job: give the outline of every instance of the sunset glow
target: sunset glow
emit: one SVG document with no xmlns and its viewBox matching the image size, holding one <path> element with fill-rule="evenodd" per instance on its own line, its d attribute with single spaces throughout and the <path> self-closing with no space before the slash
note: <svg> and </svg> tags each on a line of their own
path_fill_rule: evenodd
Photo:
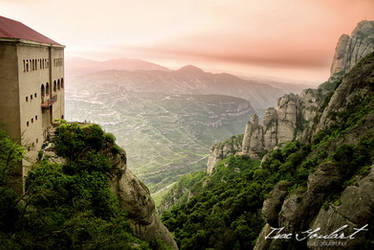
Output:
<svg viewBox="0 0 374 250">
<path fill-rule="evenodd" d="M 265 76 L 319 83 L 327 79 L 331 61 L 338 38 L 343 33 L 350 33 L 359 21 L 366 19 L 374 19 L 374 1 L 370 0 L 251 0 L 177 0 L 141 1 L 119 0 L 95 1 L 0 0 L 0 15 L 21 21 L 51 38 L 67 46 L 66 51 L 67 56 L 83 57 L 100 60 L 125 57 L 144 59 L 172 68 L 176 68 L 188 64 L 194 64 L 208 71 L 224 71 L 251 76 Z"/>
</svg>

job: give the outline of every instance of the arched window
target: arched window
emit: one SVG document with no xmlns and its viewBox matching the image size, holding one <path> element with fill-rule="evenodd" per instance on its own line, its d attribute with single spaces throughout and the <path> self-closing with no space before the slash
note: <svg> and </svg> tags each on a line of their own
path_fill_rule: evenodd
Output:
<svg viewBox="0 0 374 250">
<path fill-rule="evenodd" d="M 61 88 L 64 88 L 64 81 L 62 77 L 61 80 Z"/>
<path fill-rule="evenodd" d="M 26 72 L 30 71 L 29 70 L 29 60 L 27 58 L 26 63 Z"/>
<path fill-rule="evenodd" d="M 54 79 L 53 90 L 55 93 L 56 91 L 56 81 Z"/>
<path fill-rule="evenodd" d="M 44 84 L 42 84 L 41 89 L 41 97 L 43 101 L 43 97 L 45 96 L 45 89 Z"/>
<path fill-rule="evenodd" d="M 49 84 L 47 81 L 46 86 L 46 95 L 48 96 L 50 92 L 49 91 Z"/>
<path fill-rule="evenodd" d="M 60 79 L 58 79 L 58 90 L 60 90 Z"/>
</svg>

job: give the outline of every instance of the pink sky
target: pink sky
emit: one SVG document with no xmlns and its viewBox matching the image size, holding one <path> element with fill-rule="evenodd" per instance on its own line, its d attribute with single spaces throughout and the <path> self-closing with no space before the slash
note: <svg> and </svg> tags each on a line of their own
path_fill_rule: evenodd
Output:
<svg viewBox="0 0 374 250">
<path fill-rule="evenodd" d="M 100 60 L 124 57 L 144 59 L 173 68 L 188 64 L 194 64 L 208 71 L 223 71 L 252 76 L 262 76 L 320 83 L 328 78 L 331 61 L 338 38 L 343 33 L 350 33 L 360 20 L 374 20 L 374 0 L 159 0 L 155 1 L 145 0 L 108 0 L 104 1 L 84 0 L 67 0 L 63 1 L 47 0 L 0 0 L 0 15 L 18 20 L 57 41 L 66 45 L 66 55 L 83 57 Z"/>
</svg>

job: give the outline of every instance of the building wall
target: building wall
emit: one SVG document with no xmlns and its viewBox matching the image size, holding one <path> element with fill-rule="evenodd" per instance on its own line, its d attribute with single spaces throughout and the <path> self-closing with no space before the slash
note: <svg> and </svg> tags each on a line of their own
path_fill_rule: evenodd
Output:
<svg viewBox="0 0 374 250">
<path fill-rule="evenodd" d="M 19 91 L 20 111 L 21 144 L 26 147 L 27 153 L 23 163 L 24 166 L 30 166 L 37 158 L 38 153 L 44 141 L 43 134 L 43 112 L 46 111 L 41 109 L 42 99 L 41 86 L 50 85 L 49 67 L 47 67 L 46 62 L 49 61 L 49 48 L 45 46 L 22 44 L 18 44 L 17 48 L 18 58 Z M 44 60 L 44 68 L 39 62 Z M 27 167 L 24 171 L 25 176 L 27 173 Z"/>
<path fill-rule="evenodd" d="M 26 148 L 26 154 L 10 184 L 17 191 L 21 193 L 24 191 L 24 178 L 29 170 L 29 167 L 37 160 L 38 154 L 46 138 L 50 127 L 53 120 L 64 118 L 64 49 L 60 47 L 48 46 L 36 43 L 29 43 L 0 41 L 0 127 L 5 129 L 12 139 L 18 142 Z M 42 108 L 42 103 L 55 96 L 57 96 L 56 102 L 53 103 L 51 107 L 46 108 Z M 42 94 L 42 85 L 44 88 L 44 98 Z"/>
<path fill-rule="evenodd" d="M 63 48 L 58 48 L 55 47 L 51 48 L 51 69 L 52 87 L 52 91 L 53 89 L 52 95 L 57 95 L 57 100 L 55 104 L 53 105 L 52 110 L 52 121 L 56 119 L 63 119 L 64 117 L 64 91 L 65 87 L 64 76 L 64 52 Z M 54 91 L 54 84 L 56 84 L 56 91 Z"/>
<path fill-rule="evenodd" d="M 5 130 L 12 139 L 20 143 L 20 121 L 19 102 L 19 98 L 17 58 L 17 48 L 14 43 L 0 42 L 0 127 Z M 7 181 L 9 186 L 15 189 L 18 193 L 23 193 L 23 170 L 21 162 L 16 170 L 15 168 L 13 174 Z"/>
<path fill-rule="evenodd" d="M 9 135 L 12 139 L 20 143 L 20 123 L 19 100 L 18 76 L 17 59 L 17 47 L 13 43 L 0 42 L 0 128 L 3 128 Z"/>
</svg>

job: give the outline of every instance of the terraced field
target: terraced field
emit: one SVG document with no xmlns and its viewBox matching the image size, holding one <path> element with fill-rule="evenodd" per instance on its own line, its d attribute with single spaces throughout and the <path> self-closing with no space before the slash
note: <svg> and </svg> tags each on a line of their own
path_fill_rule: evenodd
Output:
<svg viewBox="0 0 374 250">
<path fill-rule="evenodd" d="M 241 133 L 253 109 L 248 101 L 235 97 L 219 95 L 181 95 L 158 93 L 127 91 L 124 85 L 112 83 L 107 84 L 97 83 L 84 84 L 86 85 L 72 84 L 66 89 L 66 120 L 71 121 L 88 121 L 100 124 L 107 132 L 111 132 L 116 136 L 118 144 L 126 150 L 128 158 L 128 166 L 145 182 L 152 192 L 156 192 L 177 180 L 181 175 L 204 168 L 205 166 L 210 146 L 232 135 Z"/>
</svg>

